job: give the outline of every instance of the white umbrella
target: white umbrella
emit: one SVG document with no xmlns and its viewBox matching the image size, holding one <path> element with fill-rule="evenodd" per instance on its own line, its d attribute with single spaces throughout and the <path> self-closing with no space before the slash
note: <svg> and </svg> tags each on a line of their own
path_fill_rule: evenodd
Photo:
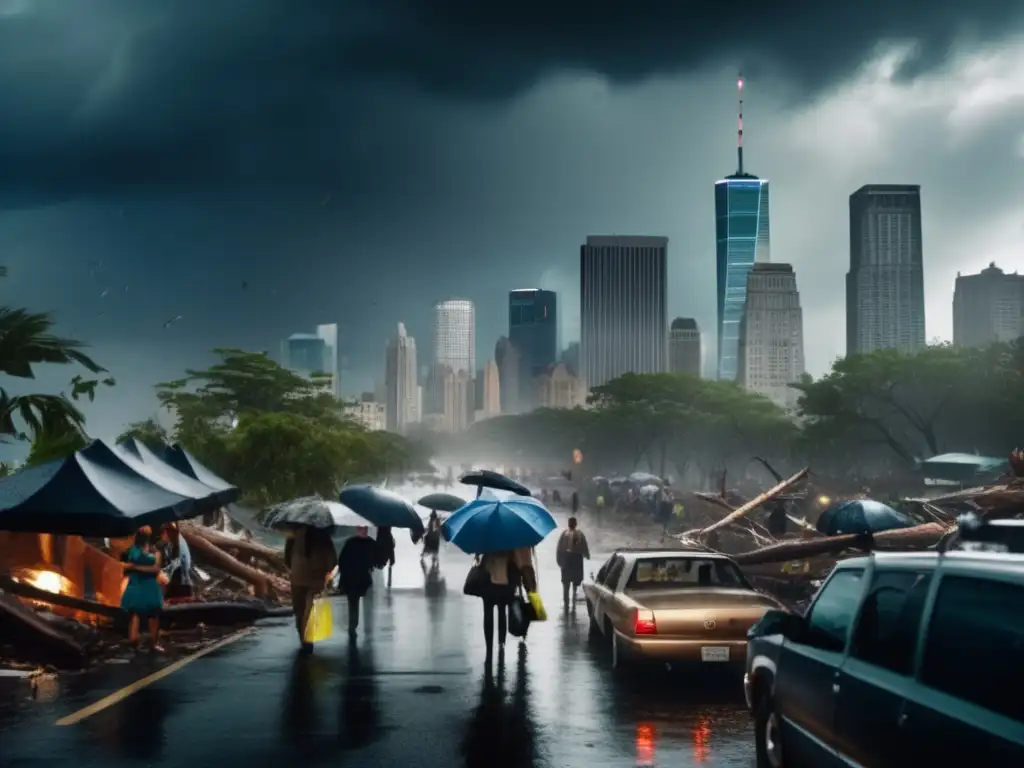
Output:
<svg viewBox="0 0 1024 768">
<path fill-rule="evenodd" d="M 301 525 L 319 528 L 344 528 L 371 527 L 370 523 L 348 507 L 338 502 L 325 500 L 315 495 L 291 500 L 268 508 L 264 517 L 264 525 L 269 528 L 285 528 Z"/>
</svg>

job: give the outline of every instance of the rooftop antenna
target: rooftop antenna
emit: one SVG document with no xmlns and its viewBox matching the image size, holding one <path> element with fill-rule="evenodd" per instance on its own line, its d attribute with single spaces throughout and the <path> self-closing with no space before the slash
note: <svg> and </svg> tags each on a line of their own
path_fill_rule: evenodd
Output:
<svg viewBox="0 0 1024 768">
<path fill-rule="evenodd" d="M 744 79 L 741 71 L 737 81 L 738 103 L 738 126 L 737 143 L 738 165 L 737 175 L 741 177 L 744 173 L 743 168 L 743 97 Z"/>
</svg>

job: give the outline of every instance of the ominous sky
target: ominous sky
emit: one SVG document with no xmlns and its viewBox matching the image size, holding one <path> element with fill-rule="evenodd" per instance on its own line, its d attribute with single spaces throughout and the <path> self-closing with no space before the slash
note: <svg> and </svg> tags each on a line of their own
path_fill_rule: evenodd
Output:
<svg viewBox="0 0 1024 768">
<path fill-rule="evenodd" d="M 735 73 L 746 74 L 746 166 L 772 183 L 772 258 L 794 264 L 803 299 L 808 368 L 818 375 L 844 348 L 844 276 L 848 263 L 848 195 L 864 183 L 922 184 L 928 337 L 950 338 L 953 279 L 994 261 L 1008 270 L 1024 268 L 1024 5 L 1017 0 L 863 0 L 859 3 L 659 0 L 0 0 L 0 261 L 10 267 L 4 302 L 57 312 L 59 329 L 87 341 L 120 383 L 89 409 L 90 431 L 103 438 L 156 411 L 151 384 L 206 362 L 213 346 L 279 349 L 280 339 L 319 323 L 339 323 L 345 391 L 356 394 L 382 374 L 384 343 L 403 320 L 428 359 L 431 305 L 444 297 L 470 297 L 478 308 L 478 360 L 487 360 L 505 326 L 507 290 L 535 285 L 559 291 L 563 343 L 578 338 L 578 248 L 588 234 L 644 234 L 670 237 L 670 315 L 695 316 L 706 333 L 708 365 L 715 350 L 713 181 L 735 170 Z M 45 369 L 34 388 L 59 391 L 72 373 Z"/>
</svg>

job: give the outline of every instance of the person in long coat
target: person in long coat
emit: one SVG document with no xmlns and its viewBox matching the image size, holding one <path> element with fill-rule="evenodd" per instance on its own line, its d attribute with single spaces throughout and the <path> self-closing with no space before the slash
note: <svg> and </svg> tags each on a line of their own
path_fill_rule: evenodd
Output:
<svg viewBox="0 0 1024 768">
<path fill-rule="evenodd" d="M 328 531 L 302 525 L 286 543 L 285 550 L 285 562 L 289 566 L 293 608 L 296 625 L 303 651 L 309 654 L 313 649 L 313 644 L 305 642 L 305 632 L 316 595 L 324 591 L 331 577 L 337 557 L 333 542 Z"/>
<path fill-rule="evenodd" d="M 582 584 L 584 573 L 584 560 L 591 558 L 586 537 L 578 527 L 578 520 L 574 517 L 570 517 L 568 521 L 568 529 L 562 533 L 557 544 L 556 555 L 556 560 L 561 572 L 563 591 L 563 604 L 567 609 L 570 604 L 570 586 L 572 605 L 576 603 L 578 587 Z"/>
<path fill-rule="evenodd" d="M 376 565 L 378 552 L 377 546 L 373 539 L 368 536 L 368 527 L 358 527 L 356 536 L 348 539 L 343 546 L 338 561 L 340 590 L 346 595 L 348 604 L 348 622 L 350 638 L 355 638 L 358 626 L 360 602 L 372 585 L 372 572 Z"/>
</svg>

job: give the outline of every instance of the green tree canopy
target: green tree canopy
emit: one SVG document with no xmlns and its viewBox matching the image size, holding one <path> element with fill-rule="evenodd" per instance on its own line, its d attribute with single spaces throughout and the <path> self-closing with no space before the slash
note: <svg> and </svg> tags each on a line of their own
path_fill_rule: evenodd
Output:
<svg viewBox="0 0 1024 768">
<path fill-rule="evenodd" d="M 119 443 L 134 439 L 151 448 L 159 448 L 171 442 L 169 433 L 156 419 L 152 418 L 132 423 L 116 438 Z"/>
<path fill-rule="evenodd" d="M 355 481 L 368 481 L 428 464 L 425 447 L 395 434 L 368 431 L 345 416 L 343 404 L 326 391 L 318 377 L 306 378 L 278 365 L 265 354 L 235 349 L 218 349 L 213 352 L 217 360 L 208 370 L 189 370 L 182 379 L 157 385 L 158 399 L 176 418 L 169 440 L 180 442 L 213 470 L 240 487 L 250 503 L 264 505 L 314 493 L 332 498 L 341 486 Z M 143 422 L 131 426 L 124 433 L 144 440 L 159 436 L 158 425 Z"/>
</svg>

